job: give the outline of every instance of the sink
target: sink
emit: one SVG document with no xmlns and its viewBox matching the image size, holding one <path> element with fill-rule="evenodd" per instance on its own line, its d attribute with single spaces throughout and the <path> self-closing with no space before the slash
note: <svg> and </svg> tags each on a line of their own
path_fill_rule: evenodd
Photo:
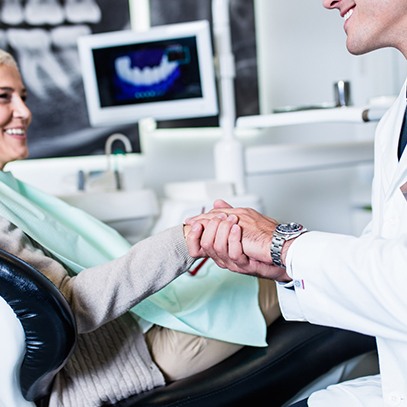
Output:
<svg viewBox="0 0 407 407">
<path fill-rule="evenodd" d="M 157 197 L 153 190 L 147 189 L 136 189 L 134 190 L 102 191 L 77 192 L 64 195 L 58 195 L 61 199 L 70 204 L 85 211 L 100 220 L 114 228 L 132 243 L 134 243 L 147 236 L 153 227 L 154 222 L 160 211 Z"/>
</svg>

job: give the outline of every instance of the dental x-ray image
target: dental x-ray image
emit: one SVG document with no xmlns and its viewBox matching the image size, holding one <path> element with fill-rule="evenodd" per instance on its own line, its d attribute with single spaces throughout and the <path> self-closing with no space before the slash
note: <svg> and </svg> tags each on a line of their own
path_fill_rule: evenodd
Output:
<svg viewBox="0 0 407 407">
<path fill-rule="evenodd" d="M 12 53 L 16 58 L 21 70 L 22 76 L 28 91 L 27 103 L 33 114 L 33 121 L 29 130 L 30 158 L 66 156 L 102 153 L 107 136 L 116 131 L 124 132 L 132 140 L 134 152 L 139 150 L 136 127 L 94 129 L 89 125 L 77 48 L 77 38 L 81 35 L 129 29 L 130 23 L 128 0 L 0 0 L 0 47 Z"/>
<path fill-rule="evenodd" d="M 175 100 L 202 97 L 202 90 L 200 80 L 195 36 L 167 41 L 156 41 L 147 47 L 143 44 L 118 47 L 102 48 L 94 50 L 94 59 L 101 103 L 102 107 L 155 102 L 167 100 Z"/>
</svg>

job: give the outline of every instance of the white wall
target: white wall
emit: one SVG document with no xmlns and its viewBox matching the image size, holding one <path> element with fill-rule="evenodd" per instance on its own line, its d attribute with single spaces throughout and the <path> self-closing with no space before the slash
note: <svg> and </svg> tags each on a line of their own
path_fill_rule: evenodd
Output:
<svg viewBox="0 0 407 407">
<path fill-rule="evenodd" d="M 377 51 L 364 56 L 353 56 L 348 53 L 345 44 L 346 37 L 343 28 L 343 21 L 337 10 L 331 11 L 322 7 L 322 0 L 301 1 L 297 0 L 255 0 L 258 37 L 258 49 L 261 101 L 262 113 L 269 113 L 272 108 L 284 105 L 297 105 L 318 103 L 333 100 L 333 83 L 339 79 L 351 80 L 353 99 L 356 104 L 365 104 L 370 97 L 397 93 L 401 84 L 404 80 L 406 71 L 400 72 L 399 62 L 403 59 L 399 53 L 390 49 Z"/>
</svg>

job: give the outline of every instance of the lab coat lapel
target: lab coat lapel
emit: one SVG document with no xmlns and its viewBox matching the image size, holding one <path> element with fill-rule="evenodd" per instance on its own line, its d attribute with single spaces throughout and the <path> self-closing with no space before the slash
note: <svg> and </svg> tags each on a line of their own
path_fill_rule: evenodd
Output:
<svg viewBox="0 0 407 407">
<path fill-rule="evenodd" d="M 398 162 L 397 153 L 399 138 L 404 116 L 404 112 L 406 107 L 406 84 L 405 84 L 398 98 L 391 109 L 387 112 L 383 120 L 379 125 L 378 132 L 379 139 L 376 146 L 377 154 L 381 156 L 380 161 L 382 164 L 382 181 L 385 192 L 386 200 L 390 199 L 398 188 L 407 182 L 407 149 Z M 380 131 L 381 128 L 385 128 L 387 131 Z"/>
</svg>

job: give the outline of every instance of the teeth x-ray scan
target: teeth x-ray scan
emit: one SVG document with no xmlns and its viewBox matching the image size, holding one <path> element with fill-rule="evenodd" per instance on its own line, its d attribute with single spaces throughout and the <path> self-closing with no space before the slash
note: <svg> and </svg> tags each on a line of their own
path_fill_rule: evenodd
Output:
<svg viewBox="0 0 407 407">
<path fill-rule="evenodd" d="M 199 68 L 197 58 L 196 41 L 194 37 L 150 43 L 148 49 L 144 43 L 139 46 L 127 46 L 111 48 L 98 49 L 94 51 L 94 59 L 96 67 L 102 106 L 108 106 L 137 103 L 144 103 L 189 98 L 202 97 L 202 91 Z"/>
<path fill-rule="evenodd" d="M 27 103 L 33 114 L 33 121 L 30 127 L 28 138 L 31 158 L 90 154 L 103 149 L 104 142 L 113 129 L 95 130 L 89 125 L 77 49 L 77 37 L 99 32 L 129 29 L 130 23 L 128 0 L 48 0 L 44 1 L 32 0 L 0 0 L 0 47 L 13 54 L 19 65 L 28 94 Z"/>
</svg>

